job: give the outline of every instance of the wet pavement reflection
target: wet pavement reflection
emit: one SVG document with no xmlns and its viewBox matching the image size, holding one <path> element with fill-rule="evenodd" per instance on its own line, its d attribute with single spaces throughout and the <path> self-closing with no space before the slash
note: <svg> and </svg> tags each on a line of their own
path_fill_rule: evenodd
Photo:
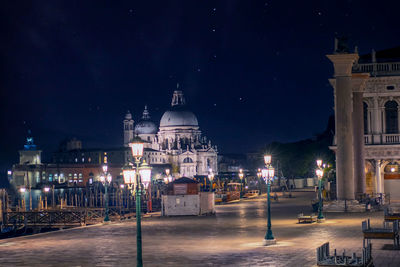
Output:
<svg viewBox="0 0 400 267">
<path fill-rule="evenodd" d="M 371 218 L 372 222 L 380 225 L 383 217 L 382 212 L 353 214 L 333 213 L 327 214 L 327 221 L 321 224 L 303 225 L 297 224 L 297 214 L 301 212 L 310 213 L 310 199 L 314 196 L 314 192 L 295 192 L 293 198 L 280 198 L 278 202 L 272 202 L 272 230 L 279 243 L 269 247 L 261 246 L 266 230 L 266 201 L 264 197 L 216 207 L 217 214 L 213 216 L 187 217 L 152 217 L 143 219 L 143 257 L 145 266 L 316 266 L 316 248 L 328 240 L 333 248 L 360 253 L 362 246 L 361 220 Z M 135 220 L 105 225 L 99 225 L 11 239 L 0 241 L 0 266 L 136 266 L 136 255 Z M 400 262 L 399 251 L 380 250 L 387 241 L 373 240 L 373 254 L 376 266 L 398 266 Z"/>
</svg>

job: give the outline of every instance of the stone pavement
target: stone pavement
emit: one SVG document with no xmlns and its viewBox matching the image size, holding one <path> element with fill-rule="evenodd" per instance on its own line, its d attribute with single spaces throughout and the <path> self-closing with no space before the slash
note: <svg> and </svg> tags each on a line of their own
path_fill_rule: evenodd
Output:
<svg viewBox="0 0 400 267">
<path fill-rule="evenodd" d="M 349 253 L 355 251 L 359 256 L 362 246 L 361 220 L 371 218 L 372 225 L 382 225 L 383 212 L 365 213 L 328 213 L 326 222 L 321 224 L 297 224 L 297 214 L 303 211 L 310 213 L 310 199 L 314 196 L 313 192 L 296 192 L 293 199 L 282 198 L 276 203 L 272 203 L 272 229 L 278 244 L 268 247 L 261 246 L 266 230 L 266 198 L 246 200 L 239 203 L 217 206 L 217 216 L 185 217 L 152 217 L 143 219 L 143 257 L 145 266 L 316 266 L 316 248 L 329 240 L 332 249 L 336 248 L 340 254 L 345 248 Z M 92 226 L 4 240 L 0 240 L 0 266 L 136 266 L 135 220 L 126 222 Z M 391 240 L 372 240 L 375 266 L 400 266 L 400 250 L 382 250 L 383 244 L 391 244 Z"/>
</svg>

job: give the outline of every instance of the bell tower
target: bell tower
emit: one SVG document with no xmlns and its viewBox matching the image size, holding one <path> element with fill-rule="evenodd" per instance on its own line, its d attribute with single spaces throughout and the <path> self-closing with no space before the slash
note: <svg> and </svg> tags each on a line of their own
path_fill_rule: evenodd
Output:
<svg viewBox="0 0 400 267">
<path fill-rule="evenodd" d="M 41 164 L 41 153 L 42 151 L 37 149 L 37 147 L 34 143 L 32 135 L 30 130 L 28 130 L 28 136 L 26 139 L 26 144 L 24 145 L 24 149 L 19 151 L 20 157 L 20 165 L 25 164 L 32 165 Z"/>
<path fill-rule="evenodd" d="M 129 142 L 133 139 L 134 135 L 134 130 L 133 126 L 134 124 L 134 120 L 132 119 L 132 115 L 129 110 L 128 110 L 124 120 L 123 122 L 124 132 L 124 146 L 127 147 L 129 146 Z"/>
</svg>

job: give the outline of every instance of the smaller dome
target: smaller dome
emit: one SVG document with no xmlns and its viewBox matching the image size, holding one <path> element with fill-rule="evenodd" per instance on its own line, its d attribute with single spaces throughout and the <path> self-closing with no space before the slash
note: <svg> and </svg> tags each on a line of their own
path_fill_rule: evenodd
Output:
<svg viewBox="0 0 400 267">
<path fill-rule="evenodd" d="M 150 119 L 150 116 L 146 105 L 145 108 L 143 112 L 142 120 L 137 123 L 135 127 L 135 133 L 139 135 L 142 134 L 156 134 L 157 132 L 157 127 L 154 122 L 153 123 Z"/>
<path fill-rule="evenodd" d="M 125 119 L 127 120 L 131 120 L 132 119 L 132 115 L 128 109 L 126 116 L 125 114 Z"/>
</svg>

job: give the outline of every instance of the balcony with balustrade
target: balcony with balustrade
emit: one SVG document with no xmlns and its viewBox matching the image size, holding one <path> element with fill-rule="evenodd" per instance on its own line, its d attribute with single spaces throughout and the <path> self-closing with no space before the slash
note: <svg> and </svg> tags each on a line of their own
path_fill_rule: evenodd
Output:
<svg viewBox="0 0 400 267">
<path fill-rule="evenodd" d="M 388 62 L 386 63 L 371 63 L 355 64 L 353 67 L 352 72 L 355 73 L 371 73 L 372 76 L 377 76 L 400 75 L 400 62 Z"/>
<path fill-rule="evenodd" d="M 375 134 L 374 139 L 372 135 L 364 135 L 365 143 L 367 145 L 385 145 L 396 144 L 400 144 L 400 134 L 383 134 L 379 135 L 376 135 Z"/>
<path fill-rule="evenodd" d="M 400 133 L 398 134 L 382 134 L 376 135 L 368 134 L 364 135 L 364 141 L 365 145 L 385 145 L 400 144 Z M 333 146 L 336 146 L 336 136 L 334 137 Z"/>
</svg>

